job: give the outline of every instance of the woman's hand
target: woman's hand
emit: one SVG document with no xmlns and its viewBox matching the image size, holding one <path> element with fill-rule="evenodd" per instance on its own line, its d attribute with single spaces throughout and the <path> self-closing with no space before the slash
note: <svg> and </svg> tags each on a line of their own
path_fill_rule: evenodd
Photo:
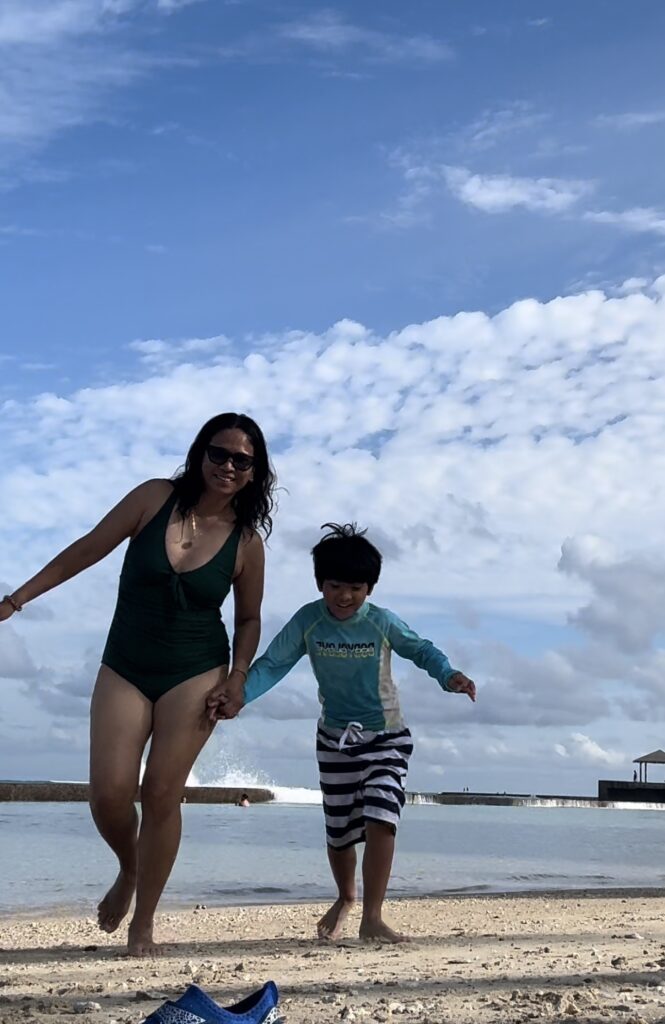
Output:
<svg viewBox="0 0 665 1024">
<path fill-rule="evenodd" d="M 467 694 L 474 703 L 476 699 L 476 687 L 474 682 L 461 672 L 455 672 L 448 681 L 448 685 L 454 692 Z"/>
<path fill-rule="evenodd" d="M 206 701 L 208 718 L 213 722 L 223 719 L 230 719 L 236 717 L 245 704 L 244 691 L 246 672 L 232 670 L 226 678 L 210 691 Z"/>
</svg>

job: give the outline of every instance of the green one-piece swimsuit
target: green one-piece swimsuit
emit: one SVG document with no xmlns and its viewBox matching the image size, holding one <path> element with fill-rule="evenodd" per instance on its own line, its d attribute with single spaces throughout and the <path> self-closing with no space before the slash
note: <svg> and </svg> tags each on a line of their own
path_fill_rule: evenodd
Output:
<svg viewBox="0 0 665 1024">
<path fill-rule="evenodd" d="M 175 572 L 168 558 L 165 540 L 166 530 L 176 499 L 175 490 L 157 513 L 128 545 L 120 576 L 117 604 L 102 658 L 103 663 L 135 686 L 153 702 L 176 685 L 198 674 L 229 663 L 230 648 L 227 632 L 221 617 L 220 607 L 230 591 L 241 530 L 236 526 L 220 551 L 206 563 L 193 571 Z"/>
</svg>

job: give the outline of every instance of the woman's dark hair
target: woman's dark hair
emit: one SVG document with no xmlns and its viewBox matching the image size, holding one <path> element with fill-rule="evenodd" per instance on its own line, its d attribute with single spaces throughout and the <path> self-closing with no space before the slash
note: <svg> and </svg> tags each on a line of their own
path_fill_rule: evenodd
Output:
<svg viewBox="0 0 665 1024">
<path fill-rule="evenodd" d="M 325 580 L 334 580 L 346 583 L 365 583 L 372 589 L 379 578 L 382 561 L 382 556 L 376 547 L 364 536 L 365 530 L 359 531 L 355 523 L 342 525 L 327 522 L 321 528 L 329 531 L 315 546 L 312 550 L 315 577 L 318 585 L 322 586 Z"/>
<path fill-rule="evenodd" d="M 184 467 L 172 480 L 177 496 L 177 507 L 184 519 L 200 499 L 204 488 L 202 465 L 206 449 L 214 435 L 223 430 L 238 429 L 245 433 L 253 446 L 253 477 L 233 498 L 231 505 L 236 515 L 238 527 L 254 530 L 262 530 L 266 538 L 270 535 L 272 528 L 271 512 L 274 506 L 273 494 L 277 478 L 271 466 L 263 433 L 255 421 L 246 415 L 231 412 L 217 415 L 203 425 L 189 449 Z"/>
</svg>

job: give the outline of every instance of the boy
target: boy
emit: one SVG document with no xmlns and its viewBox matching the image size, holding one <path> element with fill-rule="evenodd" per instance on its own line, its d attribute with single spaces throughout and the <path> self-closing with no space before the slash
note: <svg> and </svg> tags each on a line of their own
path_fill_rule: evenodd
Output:
<svg viewBox="0 0 665 1024">
<path fill-rule="evenodd" d="M 224 701 L 210 703 L 210 717 L 234 717 L 243 706 L 271 689 L 307 652 L 318 684 L 322 709 L 317 732 L 317 756 L 325 817 L 329 863 L 338 889 L 338 898 L 318 923 L 319 938 L 337 939 L 355 898 L 356 843 L 365 842 L 363 862 L 363 909 L 359 932 L 361 939 L 397 942 L 406 940 L 383 921 L 382 908 L 392 865 L 396 828 L 405 799 L 404 787 L 413 742 L 401 716 L 397 690 L 390 673 L 391 650 L 428 672 L 447 691 L 465 693 L 475 702 L 476 690 L 474 682 L 451 667 L 447 657 L 429 641 L 421 638 L 393 613 L 366 602 L 379 578 L 382 556 L 354 525 L 324 524 L 329 531 L 313 549 L 314 574 L 323 599 L 303 606 L 274 638 L 263 655 L 251 666 L 243 692 L 228 690 Z"/>
</svg>

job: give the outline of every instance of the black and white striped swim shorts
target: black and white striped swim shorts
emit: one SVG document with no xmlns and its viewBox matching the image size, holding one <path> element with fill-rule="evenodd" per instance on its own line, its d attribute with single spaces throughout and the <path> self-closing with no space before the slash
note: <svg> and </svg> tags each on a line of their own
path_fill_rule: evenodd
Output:
<svg viewBox="0 0 665 1024">
<path fill-rule="evenodd" d="M 411 734 L 407 727 L 397 732 L 374 732 L 362 729 L 360 723 L 352 723 L 344 730 L 319 726 L 317 732 L 317 756 L 328 845 L 340 850 L 365 840 L 365 824 L 367 820 L 382 822 L 396 829 L 405 800 L 405 785 L 409 759 L 413 750 Z"/>
</svg>

